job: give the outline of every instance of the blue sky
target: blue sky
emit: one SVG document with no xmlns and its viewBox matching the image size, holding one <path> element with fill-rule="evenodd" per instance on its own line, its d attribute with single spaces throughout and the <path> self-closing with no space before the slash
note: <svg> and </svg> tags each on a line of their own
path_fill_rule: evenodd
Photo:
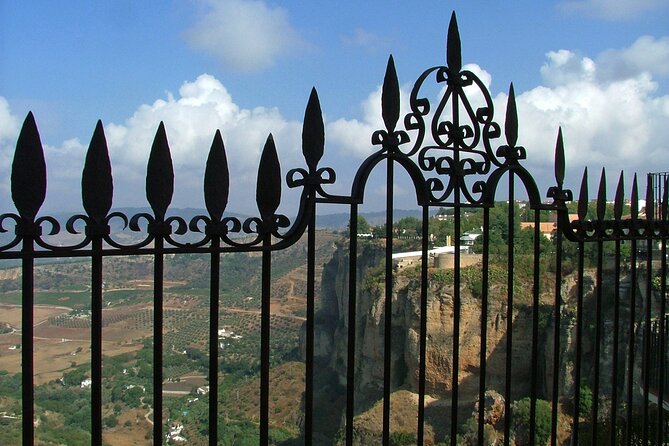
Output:
<svg viewBox="0 0 669 446">
<path fill-rule="evenodd" d="M 564 128 L 570 186 L 575 190 L 584 165 L 596 170 L 605 165 L 611 178 L 621 170 L 643 172 L 669 169 L 669 91 L 669 3 L 665 0 L 492 1 L 356 1 L 322 2 L 221 0 L 70 2 L 0 0 L 0 203 L 9 203 L 9 169 L 19 127 L 28 110 L 34 111 L 46 151 L 49 190 L 44 210 L 80 208 L 78 186 L 85 152 L 97 119 L 104 122 L 115 176 L 115 206 L 143 206 L 142 181 L 151 141 L 159 120 L 165 121 L 177 172 L 174 207 L 202 206 L 201 179 L 209 145 L 217 127 L 222 131 L 233 175 L 231 209 L 253 213 L 253 192 L 258 155 L 268 132 L 273 132 L 284 171 L 304 165 L 300 155 L 301 121 L 311 86 L 317 87 L 326 121 L 326 163 L 335 167 L 341 177 L 333 190 L 343 194 L 349 187 L 353 170 L 372 149 L 369 144 L 370 133 L 380 125 L 379 92 L 388 55 L 393 54 L 404 94 L 424 69 L 445 63 L 445 37 L 451 11 L 457 11 L 465 64 L 489 83 L 501 122 L 509 81 L 515 84 L 521 126 L 519 143 L 528 147 L 527 167 L 538 177 L 542 191 L 551 184 L 552 152 L 558 125 Z M 410 191 L 398 191 L 399 206 L 411 205 Z M 370 203 L 383 190 L 370 187 Z"/>
</svg>

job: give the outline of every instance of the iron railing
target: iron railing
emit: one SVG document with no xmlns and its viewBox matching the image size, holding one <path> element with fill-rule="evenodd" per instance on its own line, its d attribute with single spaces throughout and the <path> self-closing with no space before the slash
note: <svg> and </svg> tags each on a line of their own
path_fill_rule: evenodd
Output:
<svg viewBox="0 0 669 446">
<path fill-rule="evenodd" d="M 428 342 L 427 304 L 432 297 L 428 259 L 430 211 L 440 207 L 453 208 L 454 272 L 452 282 L 453 317 L 450 405 L 440 422 L 450 433 L 447 439 L 454 446 L 462 439 L 463 409 L 471 406 L 461 395 L 460 347 L 469 340 L 461 337 L 462 288 L 460 239 L 464 211 L 478 209 L 483 213 L 480 302 L 481 314 L 477 400 L 483 403 L 488 389 L 490 351 L 488 326 L 491 291 L 491 211 L 500 197 L 513 204 L 519 196 L 527 197 L 534 225 L 531 258 L 531 344 L 528 352 L 529 392 L 519 395 L 514 382 L 514 322 L 517 312 L 515 230 L 506 230 L 504 383 L 499 389 L 504 396 L 503 443 L 508 446 L 514 433 L 512 399 L 527 396 L 530 402 L 528 444 L 538 444 L 537 400 L 545 397 L 551 405 L 550 444 L 659 444 L 667 439 L 665 411 L 655 409 L 650 397 L 667 394 L 666 309 L 666 239 L 669 232 L 666 190 L 658 199 L 655 184 L 649 178 L 646 197 L 646 216 L 640 212 L 637 179 L 633 179 L 630 200 L 626 202 L 621 174 L 612 208 L 607 208 L 606 179 L 603 170 L 594 208 L 589 210 L 588 178 L 585 170 L 576 207 L 577 218 L 570 218 L 571 191 L 564 187 L 565 165 L 562 132 L 558 131 L 555 153 L 555 185 L 547 191 L 548 202 L 544 202 L 533 178 L 522 163 L 528 153 L 518 142 L 518 123 L 513 86 L 509 90 L 504 129 L 496 122 L 491 94 L 476 74 L 463 68 L 457 23 L 454 14 L 449 25 L 446 64 L 425 70 L 414 84 L 409 101 L 410 112 L 401 120 L 399 86 L 392 56 L 387 64 L 382 93 L 383 127 L 370 137 L 376 151 L 360 165 L 348 195 L 334 195 L 326 189 L 337 181 L 334 169 L 319 166 L 326 142 L 318 95 L 313 89 L 306 108 L 302 138 L 305 166 L 287 172 L 286 186 L 301 190 L 297 215 L 293 220 L 277 213 L 281 198 L 282 176 L 273 137 L 268 137 L 260 161 L 256 194 L 259 216 L 244 219 L 225 215 L 230 181 L 222 135 L 216 131 L 206 164 L 204 191 L 207 214 L 190 219 L 168 215 L 174 177 L 166 129 L 160 124 L 151 149 L 146 178 L 146 196 L 152 212 L 132 216 L 112 211 L 113 177 L 102 123 L 98 122 L 89 147 L 82 176 L 82 199 L 85 213 L 68 218 L 64 230 L 54 217 L 38 215 L 47 189 L 45 158 L 33 114 L 28 115 L 18 138 L 11 176 L 11 190 L 16 212 L 0 215 L 0 230 L 5 233 L 12 224 L 16 235 L 0 249 L 0 259 L 20 259 L 22 275 L 22 420 L 24 446 L 35 444 L 33 380 L 34 270 L 37 259 L 71 257 L 90 258 L 92 319 L 91 390 L 92 445 L 102 444 L 102 300 L 104 259 L 114 256 L 152 256 L 154 276 L 153 385 L 153 444 L 163 442 L 163 284 L 165 255 L 196 253 L 210 255 L 209 386 L 209 445 L 218 443 L 218 360 L 219 266 L 221 255 L 232 252 L 261 252 L 260 444 L 269 444 L 270 412 L 270 294 L 273 252 L 290 246 L 307 233 L 305 370 L 303 439 L 311 445 L 314 434 L 314 406 L 315 261 L 316 216 L 320 204 L 339 205 L 350 213 L 348 245 L 348 279 L 346 394 L 342 429 L 345 445 L 355 443 L 357 310 L 361 291 L 357 277 L 359 252 L 357 223 L 369 176 L 374 169 L 385 169 L 387 190 L 383 282 L 384 320 L 381 444 L 388 445 L 394 428 L 391 424 L 393 302 L 393 188 L 398 168 L 409 174 L 422 215 L 421 264 L 419 271 L 420 311 L 416 435 L 417 444 L 426 443 L 426 369 Z M 557 217 L 552 252 L 541 252 L 539 224 L 548 213 Z M 576 266 L 575 308 L 568 306 L 564 283 L 566 255 Z M 139 242 L 125 243 L 116 238 L 109 225 L 114 219 L 141 236 Z M 44 234 L 78 234 L 83 226 L 81 240 L 69 246 L 53 245 Z M 484 445 L 485 406 L 478 404 L 474 440 Z M 549 287 L 540 280 L 543 259 L 550 258 L 555 279 Z M 539 327 L 546 294 L 552 295 L 547 327 Z M 435 105 L 424 91 L 431 83 L 444 90 Z M 589 413 L 582 413 L 584 385 L 590 387 L 593 395 Z M 507 228 L 514 228 L 519 219 L 511 205 L 506 217 Z M 564 387 L 565 363 L 572 363 L 573 385 Z M 594 278 L 594 292 L 586 290 L 590 273 Z M 539 372 L 552 369 L 552 379 L 547 381 Z M 198 239 L 183 243 L 179 237 L 187 234 Z M 573 352 L 566 334 L 575 336 Z M 567 423 L 560 415 L 562 411 L 572 417 Z"/>
</svg>

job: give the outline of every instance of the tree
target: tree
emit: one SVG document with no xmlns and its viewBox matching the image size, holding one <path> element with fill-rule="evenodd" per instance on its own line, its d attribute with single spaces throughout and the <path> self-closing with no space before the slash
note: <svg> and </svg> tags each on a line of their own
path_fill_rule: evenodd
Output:
<svg viewBox="0 0 669 446">
<path fill-rule="evenodd" d="M 422 224 L 421 220 L 415 217 L 410 216 L 401 218 L 395 225 L 395 226 L 399 231 L 400 234 L 412 236 L 416 235 L 420 236 L 422 233 Z"/>
<path fill-rule="evenodd" d="M 357 220 L 357 230 L 358 234 L 365 234 L 370 233 L 371 228 L 367 220 L 362 216 L 358 215 Z"/>
</svg>

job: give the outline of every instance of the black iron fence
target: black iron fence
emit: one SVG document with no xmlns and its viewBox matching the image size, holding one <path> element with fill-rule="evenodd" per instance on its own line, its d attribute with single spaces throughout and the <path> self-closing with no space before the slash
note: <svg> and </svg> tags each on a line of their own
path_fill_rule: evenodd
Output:
<svg viewBox="0 0 669 446">
<path fill-rule="evenodd" d="M 207 160 L 203 186 L 207 213 L 190 219 L 169 215 L 174 175 L 165 128 L 160 124 L 151 149 L 146 178 L 146 196 L 152 211 L 131 216 L 112 211 L 113 179 L 102 123 L 96 125 L 83 169 L 82 192 L 84 214 L 71 216 L 63 227 L 54 217 L 38 215 L 47 189 L 45 158 L 33 114 L 29 114 L 19 135 L 11 175 L 11 190 L 16 212 L 0 215 L 0 230 L 5 233 L 13 226 L 15 235 L 0 248 L 0 259 L 20 259 L 22 288 L 22 444 L 35 444 L 34 355 L 35 263 L 37 259 L 79 257 L 91 260 L 91 393 L 92 445 L 102 444 L 103 358 L 102 344 L 103 272 L 105 260 L 115 256 L 153 256 L 153 443 L 164 441 L 163 366 L 164 261 L 167 255 L 198 253 L 210 256 L 209 337 L 209 444 L 217 444 L 219 379 L 218 341 L 221 277 L 218 270 L 222 254 L 234 252 L 257 252 L 261 256 L 260 395 L 258 431 L 261 445 L 270 442 L 270 294 L 273 254 L 307 236 L 304 417 L 301 434 L 305 445 L 314 443 L 316 411 L 330 409 L 314 405 L 314 378 L 319 372 L 314 356 L 316 281 L 315 241 L 317 212 L 321 204 L 339 205 L 350 213 L 347 243 L 348 268 L 346 322 L 345 404 L 338 441 L 347 444 L 361 443 L 356 430 L 360 329 L 360 280 L 358 220 L 368 178 L 374 169 L 385 169 L 387 196 L 380 293 L 383 304 L 383 344 L 382 413 L 378 429 L 381 444 L 395 442 L 391 398 L 398 385 L 393 378 L 393 334 L 399 329 L 393 318 L 398 273 L 393 268 L 394 183 L 399 169 L 412 180 L 421 214 L 420 266 L 414 271 L 418 293 L 418 348 L 415 360 L 417 407 L 412 440 L 421 445 L 442 441 L 452 444 L 490 444 L 491 434 L 504 444 L 630 444 L 660 444 L 667 441 L 667 414 L 658 408 L 667 396 L 666 239 L 669 232 L 666 179 L 648 176 L 645 209 L 639 209 L 639 187 L 635 176 L 628 200 L 621 175 L 612 204 L 608 204 L 604 171 L 595 201 L 589 198 L 587 169 L 574 204 L 572 192 L 564 187 L 565 165 L 562 132 L 557 133 L 554 182 L 544 202 L 532 176 L 523 165 L 527 150 L 518 144 L 518 123 L 513 87 L 509 90 L 504 129 L 496 122 L 491 95 L 475 73 L 462 68 L 459 35 L 454 15 L 449 26 L 446 65 L 429 68 L 418 78 L 410 94 L 410 113 L 401 118 L 399 86 L 392 57 L 388 63 L 382 91 L 383 127 L 370 136 L 376 151 L 358 168 L 349 195 L 334 195 L 327 188 L 336 182 L 335 170 L 319 164 L 325 149 L 324 126 L 316 90 L 312 91 L 306 108 L 302 139 L 306 167 L 293 168 L 285 175 L 287 187 L 301 190 L 297 215 L 292 219 L 278 214 L 283 178 L 272 135 L 268 137 L 260 161 L 256 194 L 258 216 L 245 219 L 226 215 L 229 175 L 222 135 L 216 132 Z M 428 307 L 435 294 L 435 274 L 428 260 L 431 211 L 440 208 L 450 209 L 453 245 L 453 274 L 440 276 L 450 291 L 450 337 L 448 369 L 441 405 L 433 406 L 426 396 L 433 390 L 426 377 L 433 333 L 429 328 Z M 481 321 L 476 340 L 466 336 L 461 317 L 468 279 L 461 274 L 463 218 L 474 209 L 482 214 L 476 298 Z M 504 234 L 493 231 L 491 216 L 501 200 L 514 204 L 520 197 L 528 203 L 524 219 L 531 223 L 531 249 L 520 253 L 517 207 L 507 206 Z M 485 402 L 491 389 L 502 395 L 502 416 L 492 423 Z M 461 366 L 462 350 L 473 342 L 477 343 L 478 364 Z M 504 334 L 493 344 L 491 317 L 499 292 L 504 302 L 494 326 Z M 110 227 L 115 220 L 142 240 L 123 242 Z M 48 235 L 80 234 L 80 240 L 68 246 L 50 243 Z M 555 228 L 547 249 L 540 222 L 553 217 Z M 519 339 L 520 309 L 528 310 L 527 336 Z M 443 90 L 436 103 L 425 91 L 430 83 Z M 527 415 L 521 419 L 522 405 L 513 402 L 527 398 Z M 502 251 L 490 252 L 496 237 L 500 237 Z M 473 424 L 466 427 L 467 411 L 474 409 Z M 503 358 L 493 365 L 493 348 Z M 491 274 L 502 266 L 502 279 Z M 476 389 L 464 385 L 465 377 Z M 436 439 L 433 432 L 446 432 Z"/>
</svg>

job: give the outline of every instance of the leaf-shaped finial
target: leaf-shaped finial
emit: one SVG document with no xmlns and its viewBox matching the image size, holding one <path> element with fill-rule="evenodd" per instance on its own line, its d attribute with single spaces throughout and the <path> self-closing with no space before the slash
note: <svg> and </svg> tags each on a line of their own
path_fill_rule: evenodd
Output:
<svg viewBox="0 0 669 446">
<path fill-rule="evenodd" d="M 146 189 L 147 199 L 158 221 L 164 220 L 165 214 L 172 199 L 174 188 L 174 177 L 173 166 L 169 146 L 163 121 L 159 126 L 152 145 L 147 168 Z"/>
<path fill-rule="evenodd" d="M 638 207 L 639 200 L 637 176 L 635 172 L 633 180 L 631 195 L 631 218 L 635 221 L 638 217 L 639 210 Z"/>
<path fill-rule="evenodd" d="M 655 215 L 654 216 L 655 211 L 654 198 L 654 191 L 652 178 L 649 174 L 647 177 L 646 200 L 646 220 L 653 220 Z"/>
<path fill-rule="evenodd" d="M 588 207 L 588 188 L 587 167 L 586 167 L 583 174 L 580 191 L 578 203 L 578 209 L 577 211 L 579 220 L 585 220 L 587 215 Z"/>
<path fill-rule="evenodd" d="M 558 187 L 562 188 L 564 180 L 565 174 L 565 155 L 564 150 L 563 137 L 561 127 L 559 127 L 556 144 L 555 153 L 555 163 L 554 167 L 555 177 Z"/>
<path fill-rule="evenodd" d="M 256 196 L 256 200 L 259 212 L 263 221 L 273 221 L 275 213 L 279 206 L 281 197 L 281 172 L 275 145 L 272 134 L 269 134 L 262 153 L 259 166 L 258 173 Z"/>
<path fill-rule="evenodd" d="M 33 222 L 44 201 L 46 194 L 46 166 L 43 149 L 36 123 L 33 114 L 29 112 L 24 122 L 19 135 L 12 165 L 11 184 L 12 199 L 20 216 L 24 219 Z"/>
<path fill-rule="evenodd" d="M 605 170 L 606 169 L 602 168 L 598 193 L 597 204 L 597 217 L 600 221 L 604 220 L 606 211 L 606 177 Z"/>
<path fill-rule="evenodd" d="M 461 50 L 461 42 L 456 17 L 455 11 L 453 11 L 451 17 L 448 30 L 447 47 L 447 65 L 451 73 L 459 73 L 462 67 Z"/>
<path fill-rule="evenodd" d="M 325 134 L 321 108 L 316 88 L 312 88 L 305 112 L 302 135 L 302 151 L 310 171 L 315 171 L 324 152 Z"/>
<path fill-rule="evenodd" d="M 622 218 L 624 202 L 624 176 L 622 171 L 621 171 L 617 187 L 616 192 L 614 203 L 614 219 L 619 220 Z"/>
<path fill-rule="evenodd" d="M 214 137 L 209 153 L 206 165 L 204 181 L 204 195 L 206 207 L 212 220 L 215 221 L 220 221 L 228 202 L 229 186 L 229 173 L 227 159 L 224 145 L 220 131 L 217 130 Z"/>
<path fill-rule="evenodd" d="M 507 103 L 505 125 L 505 136 L 509 147 L 515 147 L 518 135 L 518 118 L 513 83 L 510 83 L 509 92 Z"/>
<path fill-rule="evenodd" d="M 386 130 L 390 133 L 394 132 L 397 123 L 399 119 L 400 109 L 400 102 L 399 83 L 392 54 L 389 58 L 383 84 L 381 101 L 382 103 L 382 115 Z"/>
<path fill-rule="evenodd" d="M 111 166 L 108 149 L 103 127 L 102 123 L 99 119 L 89 145 L 82 175 L 82 200 L 84 209 L 90 218 L 96 223 L 102 223 L 105 219 L 112 205 L 113 189 L 113 183 Z"/>
</svg>

